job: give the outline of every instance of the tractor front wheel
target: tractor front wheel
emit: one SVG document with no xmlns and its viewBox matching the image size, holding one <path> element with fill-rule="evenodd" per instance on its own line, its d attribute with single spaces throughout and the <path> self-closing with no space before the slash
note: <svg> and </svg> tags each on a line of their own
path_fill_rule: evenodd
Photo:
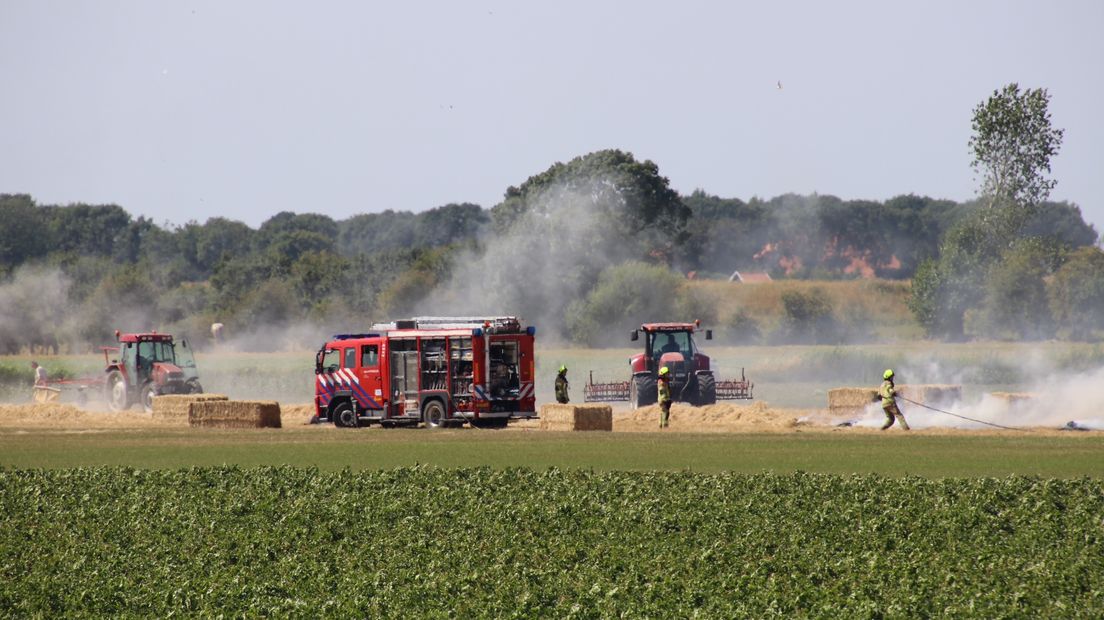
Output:
<svg viewBox="0 0 1104 620">
<path fill-rule="evenodd" d="M 152 413 L 153 409 L 153 398 L 157 393 L 156 385 L 152 382 L 147 382 L 142 387 L 139 393 L 139 401 L 143 409 L 147 413 Z"/>
<path fill-rule="evenodd" d="M 658 398 L 656 379 L 653 375 L 641 374 L 633 377 L 630 386 L 630 403 L 633 409 L 639 408 L 651 405 L 656 403 Z"/>
<path fill-rule="evenodd" d="M 711 374 L 702 374 L 698 376 L 698 395 L 697 404 L 700 406 L 712 405 L 716 403 L 716 386 L 715 377 Z"/>
<path fill-rule="evenodd" d="M 185 392 L 191 394 L 196 394 L 203 393 L 203 389 L 201 385 L 197 379 L 191 379 L 186 382 L 185 388 Z"/>
<path fill-rule="evenodd" d="M 113 370 L 108 375 L 105 384 L 105 399 L 110 410 L 114 412 L 118 412 L 128 409 L 130 404 L 128 389 L 125 376 L 117 370 Z"/>
</svg>

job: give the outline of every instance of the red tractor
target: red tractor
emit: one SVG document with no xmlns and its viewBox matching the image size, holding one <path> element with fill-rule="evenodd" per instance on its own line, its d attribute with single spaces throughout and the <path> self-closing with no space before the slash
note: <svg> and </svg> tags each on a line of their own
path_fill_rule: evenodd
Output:
<svg viewBox="0 0 1104 620">
<path fill-rule="evenodd" d="M 692 323 L 647 323 L 631 333 L 631 341 L 639 341 L 641 331 L 645 335 L 644 351 L 630 358 L 630 366 L 633 373 L 632 379 L 626 382 L 594 383 L 592 374 L 584 388 L 584 401 L 591 402 L 630 401 L 633 409 L 657 403 L 657 376 L 659 368 L 668 367 L 671 378 L 671 388 L 673 400 L 698 406 L 714 404 L 718 399 L 752 399 L 753 384 L 747 380 L 742 368 L 740 380 L 718 380 L 714 377 L 709 357 L 701 353 L 694 344 L 693 333 L 700 328 L 700 322 Z M 712 340 L 712 330 L 705 330 L 705 340 Z"/>
<path fill-rule="evenodd" d="M 199 393 L 204 391 L 198 379 L 198 373 L 193 354 L 185 339 L 175 343 L 172 335 L 155 333 L 125 334 L 115 331 L 119 347 L 104 347 L 105 361 L 105 398 L 111 411 L 125 410 L 135 403 L 140 403 L 146 412 L 152 412 L 153 395 Z M 117 359 L 108 359 L 108 352 L 118 352 Z"/>
</svg>

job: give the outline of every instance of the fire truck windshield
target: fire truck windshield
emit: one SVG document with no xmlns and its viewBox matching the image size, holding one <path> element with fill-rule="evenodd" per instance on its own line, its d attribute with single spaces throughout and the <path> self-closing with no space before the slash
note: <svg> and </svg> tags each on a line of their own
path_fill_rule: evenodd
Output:
<svg viewBox="0 0 1104 620">
<path fill-rule="evenodd" d="M 316 361 L 316 371 L 319 372 L 325 371 L 330 372 L 336 371 L 340 366 L 340 350 L 332 349 L 325 349 L 319 351 Z"/>
</svg>

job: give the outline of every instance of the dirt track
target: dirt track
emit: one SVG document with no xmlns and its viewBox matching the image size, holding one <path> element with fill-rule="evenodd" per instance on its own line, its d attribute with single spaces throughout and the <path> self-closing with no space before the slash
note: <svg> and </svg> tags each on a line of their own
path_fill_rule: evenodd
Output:
<svg viewBox="0 0 1104 620">
<path fill-rule="evenodd" d="M 782 433 L 825 432 L 859 434 L 878 434 L 878 429 L 867 427 L 837 427 L 825 410 L 784 409 L 772 408 L 768 403 L 758 402 L 749 404 L 720 403 L 705 407 L 676 404 L 672 407 L 670 426 L 664 433 Z M 40 429 L 53 430 L 182 428 L 182 421 L 161 420 L 140 411 L 113 412 L 98 410 L 83 410 L 71 404 L 48 403 L 44 404 L 0 404 L 0 429 Z M 659 406 L 652 406 L 636 410 L 614 410 L 614 432 L 658 432 Z M 307 423 L 313 413 L 313 406 L 306 404 L 282 406 L 281 418 L 285 428 L 332 428 L 328 425 L 308 427 Z M 990 429 L 929 428 L 912 430 L 912 434 L 935 435 L 1022 435 L 1025 431 Z M 1034 428 L 1029 431 L 1032 435 L 1097 436 L 1096 432 L 1071 432 L 1050 428 Z M 510 430 L 526 432 L 540 432 L 536 421 L 525 421 L 511 424 Z M 886 434 L 903 434 L 901 430 L 892 428 Z"/>
</svg>

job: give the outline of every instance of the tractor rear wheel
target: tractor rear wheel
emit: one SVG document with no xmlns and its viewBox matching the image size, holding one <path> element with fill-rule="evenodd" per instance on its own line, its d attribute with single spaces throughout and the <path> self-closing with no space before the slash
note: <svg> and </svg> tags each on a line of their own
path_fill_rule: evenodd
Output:
<svg viewBox="0 0 1104 620">
<path fill-rule="evenodd" d="M 357 417 L 350 402 L 345 399 L 335 406 L 331 413 L 331 418 L 335 426 L 341 428 L 356 428 L 358 425 Z"/>
<path fill-rule="evenodd" d="M 443 426 L 445 422 L 445 409 L 441 402 L 437 400 L 431 400 L 426 403 L 423 410 L 423 419 L 427 428 L 439 428 Z"/>
<path fill-rule="evenodd" d="M 656 379 L 653 375 L 641 374 L 633 377 L 630 386 L 630 403 L 633 409 L 639 408 L 651 405 L 656 403 L 658 398 Z"/>
<path fill-rule="evenodd" d="M 700 406 L 712 405 L 716 403 L 716 386 L 715 377 L 711 374 L 702 374 L 698 376 L 698 395 L 697 404 Z"/>
<path fill-rule="evenodd" d="M 146 382 L 142 387 L 139 393 L 139 401 L 145 413 L 152 413 L 153 409 L 153 398 L 157 393 L 156 385 L 152 382 Z"/>
<path fill-rule="evenodd" d="M 108 375 L 105 384 L 105 399 L 111 411 L 116 412 L 126 410 L 130 405 L 129 395 L 126 380 L 122 373 L 117 370 L 113 370 Z"/>
<path fill-rule="evenodd" d="M 185 392 L 191 394 L 196 394 L 203 393 L 203 389 L 198 379 L 191 379 L 186 382 L 185 387 Z"/>
</svg>

